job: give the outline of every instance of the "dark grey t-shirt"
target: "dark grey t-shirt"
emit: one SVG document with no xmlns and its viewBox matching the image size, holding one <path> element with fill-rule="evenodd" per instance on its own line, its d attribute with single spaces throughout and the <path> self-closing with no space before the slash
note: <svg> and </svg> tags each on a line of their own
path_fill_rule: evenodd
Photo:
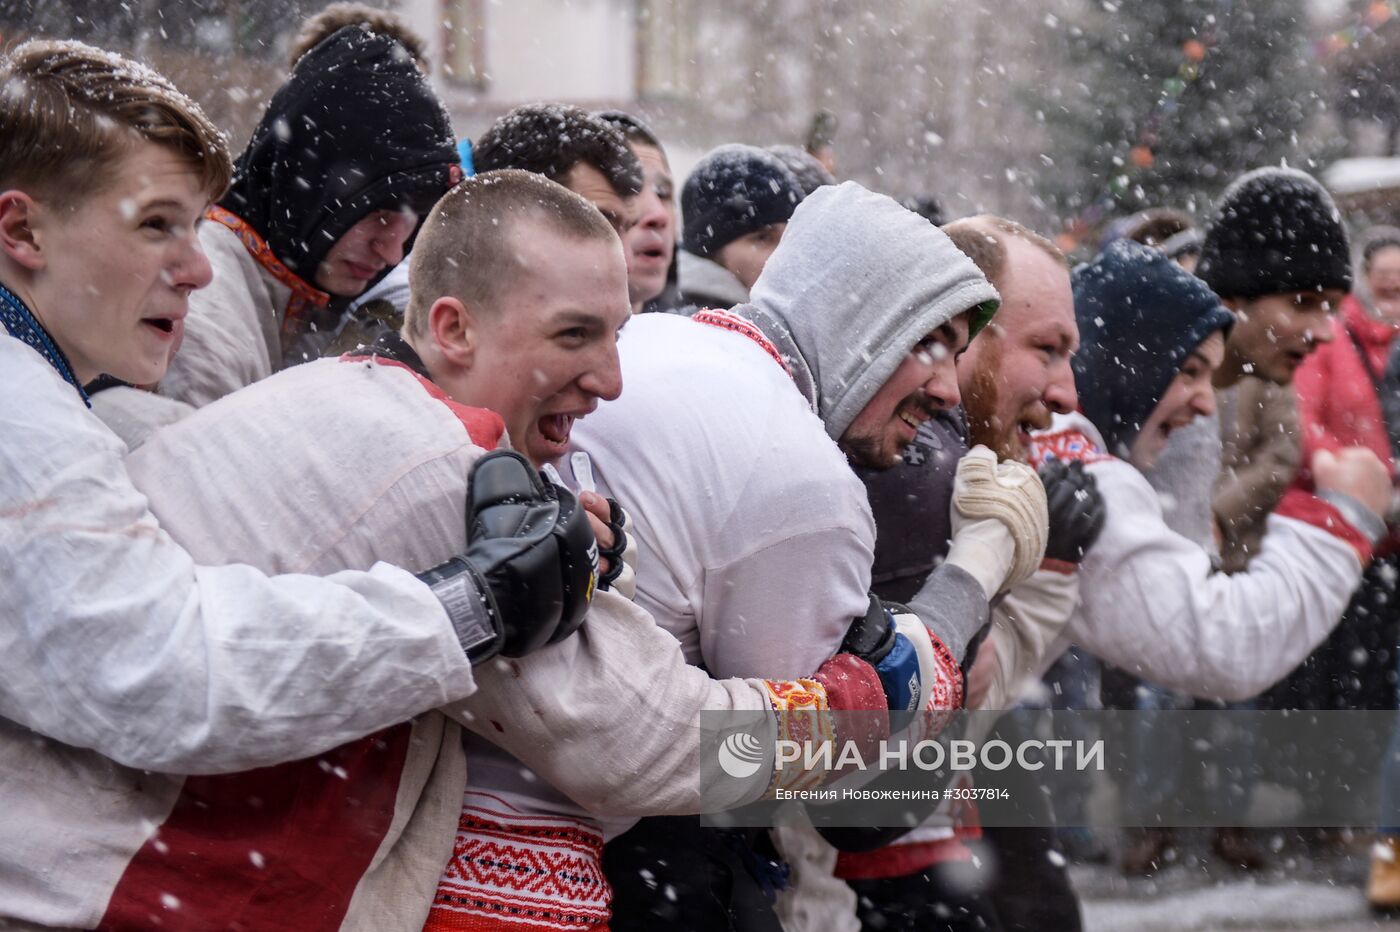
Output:
<svg viewBox="0 0 1400 932">
<path fill-rule="evenodd" d="M 969 449 L 965 416 L 961 407 L 951 412 L 941 413 L 922 425 L 914 441 L 905 448 L 902 462 L 889 470 L 856 469 L 866 487 L 877 530 L 872 583 L 874 594 L 887 601 L 906 602 L 914 596 L 929 575 L 945 558 L 951 541 L 950 510 L 954 478 L 958 462 Z"/>
</svg>

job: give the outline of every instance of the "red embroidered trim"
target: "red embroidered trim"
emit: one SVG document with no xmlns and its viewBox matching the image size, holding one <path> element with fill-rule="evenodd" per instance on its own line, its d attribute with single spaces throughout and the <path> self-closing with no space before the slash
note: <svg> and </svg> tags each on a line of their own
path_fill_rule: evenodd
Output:
<svg viewBox="0 0 1400 932">
<path fill-rule="evenodd" d="M 964 677 L 960 665 L 942 641 L 930 631 L 929 636 L 939 663 L 941 676 L 940 681 L 932 691 L 931 700 L 927 707 L 928 711 L 950 711 L 962 708 L 965 702 Z"/>
<path fill-rule="evenodd" d="M 299 331 L 308 309 L 318 309 L 327 306 L 331 297 L 328 293 L 316 289 L 287 268 L 274 254 L 264 239 L 244 220 L 226 209 L 212 204 L 204 213 L 207 219 L 220 223 L 237 235 L 245 247 L 259 265 L 279 282 L 291 290 L 281 329 L 284 338 Z"/>
<path fill-rule="evenodd" d="M 751 322 L 727 311 L 708 309 L 692 314 L 692 319 L 698 322 L 734 332 L 753 341 L 781 366 L 786 374 L 791 378 L 793 374 L 791 369 L 771 341 Z"/>
<path fill-rule="evenodd" d="M 1077 461 L 1087 465 L 1115 459 L 1104 452 L 1080 430 L 1073 428 L 1037 435 L 1032 438 L 1028 457 L 1032 465 L 1037 467 L 1050 457 L 1067 463 Z"/>
<path fill-rule="evenodd" d="M 453 854 L 439 882 L 424 932 L 480 932 L 499 929 L 574 932 L 606 929 L 609 922 L 611 891 L 601 867 L 602 835 L 566 818 L 553 823 L 524 815 L 518 821 L 503 813 L 490 812 L 463 804 Z"/>
</svg>

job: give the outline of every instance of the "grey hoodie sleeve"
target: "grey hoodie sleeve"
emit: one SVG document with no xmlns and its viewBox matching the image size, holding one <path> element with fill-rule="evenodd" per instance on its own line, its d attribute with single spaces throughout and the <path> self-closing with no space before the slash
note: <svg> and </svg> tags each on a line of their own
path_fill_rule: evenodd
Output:
<svg viewBox="0 0 1400 932">
<path fill-rule="evenodd" d="M 946 562 L 932 573 L 908 605 L 930 631 L 941 640 L 960 664 L 972 639 L 989 621 L 989 603 L 980 583 L 968 571 Z"/>
</svg>

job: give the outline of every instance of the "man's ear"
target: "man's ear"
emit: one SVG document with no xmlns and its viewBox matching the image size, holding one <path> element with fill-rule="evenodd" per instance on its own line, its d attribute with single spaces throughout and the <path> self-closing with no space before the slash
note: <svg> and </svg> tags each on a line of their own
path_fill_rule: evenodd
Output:
<svg viewBox="0 0 1400 932">
<path fill-rule="evenodd" d="M 428 329 L 436 349 L 448 363 L 465 370 L 472 366 L 480 337 L 478 319 L 458 298 L 444 296 L 437 299 L 428 310 Z"/>
<path fill-rule="evenodd" d="M 23 192 L 11 189 L 0 193 L 0 249 L 11 259 L 26 269 L 37 271 L 45 267 L 46 261 L 32 227 L 32 221 L 37 211 L 37 206 L 31 197 Z"/>
</svg>

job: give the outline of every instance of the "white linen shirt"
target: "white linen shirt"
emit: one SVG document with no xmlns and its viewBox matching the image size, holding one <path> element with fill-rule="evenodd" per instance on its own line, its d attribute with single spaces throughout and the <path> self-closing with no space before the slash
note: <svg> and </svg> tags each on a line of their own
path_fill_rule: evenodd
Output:
<svg viewBox="0 0 1400 932">
<path fill-rule="evenodd" d="M 866 614 L 876 529 L 863 486 L 781 365 L 750 338 L 685 318 L 656 314 L 633 318 L 619 343 L 624 392 L 573 427 L 574 445 L 591 456 L 600 491 L 617 499 L 634 519 L 639 548 L 636 601 L 682 644 L 686 657 L 716 675 L 792 679 L 809 675 L 837 651 L 853 618 Z"/>
</svg>

